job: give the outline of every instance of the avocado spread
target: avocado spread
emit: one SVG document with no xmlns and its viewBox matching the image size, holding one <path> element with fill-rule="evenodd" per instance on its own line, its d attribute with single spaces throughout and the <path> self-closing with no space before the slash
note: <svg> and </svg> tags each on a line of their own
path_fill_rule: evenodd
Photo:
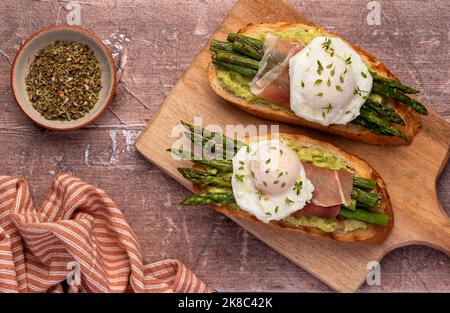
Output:
<svg viewBox="0 0 450 313">
<path fill-rule="evenodd" d="M 294 151 L 302 162 L 307 162 L 311 163 L 316 166 L 330 169 L 335 170 L 345 170 L 354 173 L 354 169 L 348 165 L 344 160 L 336 156 L 329 152 L 319 149 L 315 147 L 304 145 L 306 146 L 299 146 L 293 143 L 289 139 L 283 138 L 284 142 Z"/>
</svg>

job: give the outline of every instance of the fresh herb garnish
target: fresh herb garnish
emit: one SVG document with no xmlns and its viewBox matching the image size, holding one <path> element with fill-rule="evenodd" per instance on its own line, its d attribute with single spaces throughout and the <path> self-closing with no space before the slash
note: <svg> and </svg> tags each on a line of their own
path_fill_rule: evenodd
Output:
<svg viewBox="0 0 450 313">
<path fill-rule="evenodd" d="M 321 109 L 327 110 L 326 111 L 326 113 L 329 113 L 333 108 L 333 107 L 332 103 L 330 103 L 325 107 Z"/>
<path fill-rule="evenodd" d="M 357 95 L 362 96 L 362 93 L 368 93 L 368 92 L 363 90 L 358 87 L 357 86 L 354 90 L 354 95 Z"/>
<path fill-rule="evenodd" d="M 320 76 L 324 68 L 323 67 L 322 63 L 318 60 L 317 61 L 318 66 L 317 71 L 317 72 Z"/>
<path fill-rule="evenodd" d="M 335 68 L 333 68 L 330 72 L 331 77 L 333 77 L 335 74 Z"/>
<path fill-rule="evenodd" d="M 351 64 L 352 63 L 351 58 L 352 57 L 348 57 L 345 61 L 346 64 Z"/>
<path fill-rule="evenodd" d="M 302 181 L 296 181 L 298 182 L 294 183 L 294 187 L 293 189 L 296 193 L 297 197 L 300 193 L 302 188 Z"/>
<path fill-rule="evenodd" d="M 240 182 L 243 182 L 244 180 L 245 175 L 243 174 L 235 174 L 235 179 Z"/>
<path fill-rule="evenodd" d="M 331 43 L 332 43 L 330 38 L 326 38 L 324 42 L 322 43 L 322 47 L 326 50 L 328 50 L 330 47 Z"/>
<path fill-rule="evenodd" d="M 294 203 L 294 201 L 293 201 L 287 197 L 285 197 L 285 203 L 288 205 L 292 203 Z"/>
<path fill-rule="evenodd" d="M 256 190 L 258 191 L 256 192 L 259 199 L 259 200 L 263 199 L 261 198 L 264 197 L 265 194 L 261 191 L 260 190 Z"/>
</svg>

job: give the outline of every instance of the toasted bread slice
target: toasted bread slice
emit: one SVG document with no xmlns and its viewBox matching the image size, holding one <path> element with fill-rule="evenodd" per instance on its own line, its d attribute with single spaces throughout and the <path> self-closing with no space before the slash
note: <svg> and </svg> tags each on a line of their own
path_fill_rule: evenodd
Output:
<svg viewBox="0 0 450 313">
<path fill-rule="evenodd" d="M 280 139 L 286 139 L 295 144 L 301 146 L 307 146 L 320 149 L 324 151 L 328 152 L 341 159 L 354 170 L 357 177 L 374 179 L 377 183 L 376 191 L 382 195 L 382 200 L 380 212 L 385 213 L 389 216 L 389 223 L 385 226 L 374 224 L 368 224 L 368 227 L 346 232 L 339 230 L 332 232 L 326 232 L 314 227 L 310 227 L 296 226 L 284 221 L 271 221 L 269 224 L 286 230 L 310 234 L 314 236 L 345 242 L 376 243 L 382 242 L 387 238 L 391 231 L 394 223 L 394 216 L 390 199 L 383 180 L 376 171 L 363 160 L 342 150 L 336 146 L 301 135 L 285 133 L 280 133 Z M 245 211 L 236 209 L 225 205 L 224 206 L 212 205 L 215 210 L 229 216 L 234 216 L 247 219 L 259 223 L 264 223 Z M 202 192 L 202 188 L 198 186 L 194 186 L 194 190 L 197 194 Z M 264 139 L 260 137 L 247 139 L 247 142 Z"/>
<path fill-rule="evenodd" d="M 265 104 L 254 102 L 248 102 L 244 99 L 223 88 L 217 76 L 217 67 L 211 63 L 208 70 L 208 78 L 211 86 L 215 93 L 225 100 L 238 107 L 252 114 L 268 120 L 297 125 L 318 129 L 333 134 L 347 138 L 375 145 L 402 145 L 409 144 L 420 128 L 420 118 L 419 114 L 409 107 L 395 101 L 389 101 L 388 104 L 402 117 L 405 122 L 406 126 L 396 125 L 405 135 L 406 140 L 399 137 L 378 135 L 361 126 L 352 124 L 324 126 L 318 123 L 309 121 L 297 116 L 290 109 L 282 107 L 274 109 Z M 358 52 L 366 63 L 371 65 L 371 69 L 381 76 L 391 79 L 398 80 L 383 64 L 371 55 L 357 46 L 353 45 L 337 34 L 332 34 L 317 26 L 298 23 L 277 23 L 275 24 L 259 24 L 255 25 L 249 24 L 238 32 L 249 37 L 256 37 L 263 33 L 269 33 L 297 29 L 307 30 L 320 29 L 323 36 L 340 37 L 356 51 Z"/>
</svg>

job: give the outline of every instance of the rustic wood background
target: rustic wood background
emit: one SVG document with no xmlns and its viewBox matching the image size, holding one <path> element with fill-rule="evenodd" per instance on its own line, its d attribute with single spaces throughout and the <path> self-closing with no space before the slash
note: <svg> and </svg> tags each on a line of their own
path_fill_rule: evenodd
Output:
<svg viewBox="0 0 450 313">
<path fill-rule="evenodd" d="M 30 182 L 36 205 L 42 201 L 55 173 L 66 172 L 79 177 L 105 190 L 122 209 L 140 241 L 147 262 L 168 258 L 180 259 L 214 289 L 221 291 L 330 291 L 327 286 L 262 243 L 228 219 L 206 207 L 184 208 L 177 204 L 190 193 L 135 152 L 133 142 L 146 124 L 156 113 L 163 100 L 236 1 L 201 0 L 177 1 L 148 1 L 144 0 L 124 1 L 78 1 L 81 8 L 81 25 L 107 42 L 117 60 L 126 54 L 127 58 L 124 75 L 110 109 L 93 124 L 81 130 L 65 134 L 44 130 L 32 124 L 18 109 L 10 92 L 9 73 L 11 62 L 22 41 L 38 30 L 53 25 L 66 24 L 70 1 L 44 1 L 4 0 L 0 6 L 0 174 L 21 176 Z M 450 4 L 447 0 L 427 1 L 379 1 L 382 10 L 381 25 L 368 25 L 365 18 L 369 12 L 366 0 L 331 0 L 297 1 L 290 0 L 289 3 L 309 18 L 331 31 L 338 32 L 380 58 L 390 69 L 407 83 L 421 90 L 420 98 L 450 123 L 449 97 L 450 93 Z M 450 291 L 450 260 L 446 255 L 430 248 L 415 246 L 398 249 L 385 256 L 381 263 L 382 286 L 362 286 L 361 291 Z M 448 165 L 438 182 L 439 197 L 445 210 L 450 211 L 450 169 Z"/>
</svg>

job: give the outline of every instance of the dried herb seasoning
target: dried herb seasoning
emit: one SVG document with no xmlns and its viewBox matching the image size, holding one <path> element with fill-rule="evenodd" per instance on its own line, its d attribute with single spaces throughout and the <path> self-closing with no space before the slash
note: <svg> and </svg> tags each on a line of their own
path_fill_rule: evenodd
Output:
<svg viewBox="0 0 450 313">
<path fill-rule="evenodd" d="M 89 112 L 94 106 L 98 100 L 101 87 L 101 69 L 100 64 L 94 52 L 87 45 L 72 41 L 56 41 L 39 51 L 30 67 L 26 80 L 27 92 L 30 100 L 34 108 L 46 119 L 66 121 L 79 119 Z"/>
</svg>

